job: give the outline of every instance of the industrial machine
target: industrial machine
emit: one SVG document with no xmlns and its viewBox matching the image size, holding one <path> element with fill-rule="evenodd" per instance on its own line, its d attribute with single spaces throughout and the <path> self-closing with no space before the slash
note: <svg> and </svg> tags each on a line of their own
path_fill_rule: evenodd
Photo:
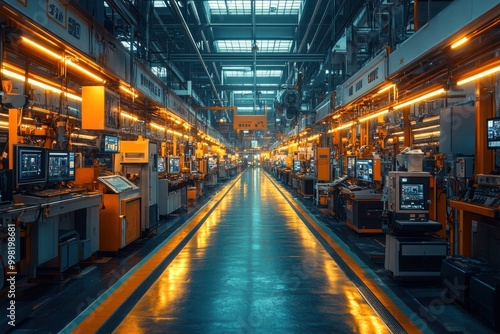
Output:
<svg viewBox="0 0 500 334">
<path fill-rule="evenodd" d="M 141 215 L 141 231 L 146 236 L 157 229 L 159 220 L 158 203 L 158 153 L 157 144 L 146 139 L 139 138 L 137 141 L 121 141 L 121 171 L 128 179 L 140 188 L 142 202 Z"/>
<path fill-rule="evenodd" d="M 99 237 L 99 251 L 111 251 L 115 252 L 123 248 L 140 237 L 141 229 L 141 192 L 139 187 L 121 175 L 100 176 L 96 179 L 105 186 L 103 198 L 104 207 L 99 213 Z"/>
<path fill-rule="evenodd" d="M 448 246 L 446 241 L 432 234 L 442 228 L 441 223 L 429 220 L 430 173 L 424 172 L 390 171 L 388 178 L 388 190 L 389 228 L 390 232 L 386 236 L 385 259 L 385 269 L 392 273 L 394 279 L 439 278 L 442 260 L 446 257 Z"/>
<path fill-rule="evenodd" d="M 330 182 L 330 147 L 320 147 L 316 149 L 315 165 L 316 178 L 317 182 Z"/>
</svg>

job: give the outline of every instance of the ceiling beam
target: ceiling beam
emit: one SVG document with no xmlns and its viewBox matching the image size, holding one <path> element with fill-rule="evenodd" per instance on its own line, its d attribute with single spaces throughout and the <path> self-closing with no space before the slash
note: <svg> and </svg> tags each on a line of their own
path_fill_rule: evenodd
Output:
<svg viewBox="0 0 500 334">
<path fill-rule="evenodd" d="M 270 62 L 321 62 L 325 59 L 325 54 L 314 54 L 304 53 L 300 54 L 290 53 L 257 53 L 257 62 L 262 61 L 267 63 Z M 208 61 L 223 62 L 232 61 L 253 62 L 254 53 L 221 53 L 217 54 L 203 54 L 203 60 Z M 197 62 L 200 60 L 196 54 L 172 53 L 169 56 L 169 60 L 173 61 L 192 62 Z"/>
</svg>

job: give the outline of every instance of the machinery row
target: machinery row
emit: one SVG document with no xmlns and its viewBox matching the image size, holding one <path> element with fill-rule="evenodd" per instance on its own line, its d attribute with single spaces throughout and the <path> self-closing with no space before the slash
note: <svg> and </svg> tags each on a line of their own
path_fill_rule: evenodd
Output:
<svg viewBox="0 0 500 334">
<path fill-rule="evenodd" d="M 82 261 L 89 260 L 97 252 L 117 252 L 141 237 L 148 237 L 157 232 L 160 219 L 166 220 L 169 215 L 196 203 L 206 187 L 212 187 L 222 180 L 236 174 L 241 166 L 236 160 L 230 161 L 215 156 L 197 159 L 193 156 L 181 156 L 165 155 L 159 143 L 140 137 L 135 141 L 120 141 L 117 137 L 103 136 L 103 150 L 108 152 L 112 167 L 95 166 L 83 167 L 81 154 L 70 151 L 20 144 L 13 144 L 12 169 L 0 170 L 0 187 L 2 199 L 0 203 L 0 228 L 2 232 L 1 254 L 2 272 L 14 272 L 21 277 L 25 276 L 31 279 L 44 275 L 57 276 Z M 10 253 L 15 254 L 15 258 L 8 262 Z M 11 244 L 8 237 L 16 238 Z M 15 229 L 15 233 L 9 233 L 10 229 Z"/>
<path fill-rule="evenodd" d="M 299 195 L 310 198 L 334 219 L 345 222 L 349 229 L 360 235 L 385 234 L 385 269 L 397 280 L 441 279 L 445 285 L 453 282 L 452 298 L 484 315 L 496 327 L 500 318 L 500 263 L 497 255 L 500 248 L 500 118 L 497 52 L 500 45 L 488 37 L 498 27 L 498 9 L 476 13 L 471 16 L 463 13 L 463 2 L 456 1 L 395 50 L 385 50 L 375 57 L 337 89 L 311 113 L 304 115 L 295 128 L 274 144 L 262 162 L 264 168 Z M 449 17 L 456 18 L 451 25 Z"/>
</svg>

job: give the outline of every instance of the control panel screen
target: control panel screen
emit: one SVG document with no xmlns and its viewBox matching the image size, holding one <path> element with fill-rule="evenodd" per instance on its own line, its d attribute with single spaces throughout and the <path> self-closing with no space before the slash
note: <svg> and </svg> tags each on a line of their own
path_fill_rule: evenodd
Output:
<svg viewBox="0 0 500 334">
<path fill-rule="evenodd" d="M 401 183 L 400 204 L 400 210 L 425 210 L 425 203 L 424 184 L 417 184 Z"/>
</svg>

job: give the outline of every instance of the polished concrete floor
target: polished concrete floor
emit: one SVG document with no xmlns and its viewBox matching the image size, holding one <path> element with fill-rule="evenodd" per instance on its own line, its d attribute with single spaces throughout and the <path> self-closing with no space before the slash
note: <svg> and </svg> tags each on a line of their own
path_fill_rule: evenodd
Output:
<svg viewBox="0 0 500 334">
<path fill-rule="evenodd" d="M 238 333 L 244 332 L 275 333 L 386 333 L 387 329 L 384 323 L 362 297 L 360 293 L 299 218 L 268 178 L 261 175 L 259 169 L 244 174 L 186 246 L 182 250 L 116 329 L 116 333 Z"/>
<path fill-rule="evenodd" d="M 414 282 L 398 285 L 383 268 L 383 236 L 359 236 L 347 227 L 344 220 L 337 221 L 322 213 L 311 200 L 297 195 L 295 191 L 260 169 L 251 168 L 207 191 L 195 206 L 171 216 L 161 223 L 158 233 L 150 239 L 140 239 L 115 254 L 98 254 L 98 261 L 80 264 L 81 272 L 65 272 L 61 279 L 41 278 L 34 282 L 19 280 L 16 293 L 17 321 L 14 333 L 324 333 L 495 333 L 477 314 L 464 309 L 448 298 L 444 298 L 440 282 Z M 7 331 L 5 319 L 0 319 L 0 333 Z M 0 307 L 5 310 L 7 298 L 0 298 Z"/>
</svg>

